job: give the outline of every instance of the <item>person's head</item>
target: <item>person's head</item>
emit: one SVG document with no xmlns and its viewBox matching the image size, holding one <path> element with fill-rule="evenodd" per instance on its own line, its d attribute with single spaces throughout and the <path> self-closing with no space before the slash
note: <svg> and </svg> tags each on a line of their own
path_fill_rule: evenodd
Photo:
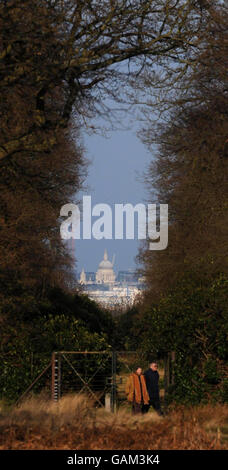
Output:
<svg viewBox="0 0 228 470">
<path fill-rule="evenodd" d="M 137 367 L 135 370 L 135 372 L 137 375 L 141 375 L 142 373 L 142 368 L 141 367 Z"/>
<path fill-rule="evenodd" d="M 158 367 L 158 363 L 156 361 L 152 361 L 149 365 L 150 367 L 153 371 L 157 371 Z"/>
</svg>

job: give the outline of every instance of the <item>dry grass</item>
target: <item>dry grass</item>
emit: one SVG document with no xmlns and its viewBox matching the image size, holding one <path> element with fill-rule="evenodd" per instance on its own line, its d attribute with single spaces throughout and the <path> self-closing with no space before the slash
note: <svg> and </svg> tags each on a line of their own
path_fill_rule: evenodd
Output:
<svg viewBox="0 0 228 470">
<path fill-rule="evenodd" d="M 114 415 L 103 410 L 95 408 L 93 403 L 84 396 L 74 395 L 63 397 L 58 404 L 40 398 L 30 398 L 19 407 L 4 413 L 0 411 L 0 449 L 108 449 L 112 450 L 129 449 L 145 450 L 152 449 L 227 449 L 228 419 L 228 409 L 227 405 L 206 406 L 187 408 L 181 407 L 169 413 L 164 419 L 151 412 L 144 416 L 132 416 L 127 409 L 123 409 Z"/>
</svg>

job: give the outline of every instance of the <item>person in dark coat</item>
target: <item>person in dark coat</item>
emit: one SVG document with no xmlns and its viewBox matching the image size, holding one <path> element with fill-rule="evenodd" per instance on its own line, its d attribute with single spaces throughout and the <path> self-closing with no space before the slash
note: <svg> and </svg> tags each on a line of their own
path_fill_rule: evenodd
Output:
<svg viewBox="0 0 228 470">
<path fill-rule="evenodd" d="M 149 364 L 149 369 L 145 371 L 144 375 L 149 396 L 149 405 L 144 405 L 144 412 L 148 411 L 150 406 L 154 406 L 153 407 L 160 416 L 163 416 L 163 413 L 161 409 L 159 393 L 159 379 L 158 366 L 157 362 L 154 361 Z"/>
</svg>

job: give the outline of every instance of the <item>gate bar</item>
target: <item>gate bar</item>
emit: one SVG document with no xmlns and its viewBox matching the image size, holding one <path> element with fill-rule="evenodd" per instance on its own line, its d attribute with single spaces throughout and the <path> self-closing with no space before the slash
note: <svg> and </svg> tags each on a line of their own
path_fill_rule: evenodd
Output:
<svg viewBox="0 0 228 470">
<path fill-rule="evenodd" d="M 56 402 L 59 400 L 61 392 L 60 388 L 61 384 L 61 363 L 60 354 L 53 351 L 52 355 L 52 359 L 51 363 L 52 367 L 52 377 L 51 396 L 52 400 Z"/>
<path fill-rule="evenodd" d="M 51 366 L 52 363 L 50 362 L 46 367 L 36 378 L 25 391 L 17 400 L 15 404 L 16 407 L 20 400 L 32 389 L 32 388 L 35 384 L 44 374 Z"/>
</svg>

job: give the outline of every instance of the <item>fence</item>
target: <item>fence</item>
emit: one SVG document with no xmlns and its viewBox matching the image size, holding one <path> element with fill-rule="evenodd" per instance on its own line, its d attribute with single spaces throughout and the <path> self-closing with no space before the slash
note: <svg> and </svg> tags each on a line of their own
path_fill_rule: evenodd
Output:
<svg viewBox="0 0 228 470">
<path fill-rule="evenodd" d="M 97 406 L 105 406 L 105 397 L 110 395 L 110 407 L 114 412 L 115 392 L 115 352 L 107 351 L 74 351 L 72 352 L 66 351 L 52 353 L 52 373 L 51 396 L 54 401 L 58 401 L 60 397 L 68 393 L 83 393 L 91 396 Z"/>
<path fill-rule="evenodd" d="M 50 377 L 48 382 L 51 386 L 51 399 L 57 402 L 62 396 L 70 393 L 85 394 L 93 399 L 95 406 L 104 407 L 114 413 L 118 407 L 126 406 L 125 384 L 129 375 L 138 365 L 144 370 L 148 368 L 148 359 L 149 355 L 142 352 L 134 351 L 109 351 L 65 351 L 53 352 L 51 360 L 20 397 L 17 401 L 17 403 L 28 394 L 39 381 L 44 380 L 45 375 Z M 174 384 L 173 365 L 175 358 L 175 353 L 168 353 L 160 363 L 159 372 L 161 381 L 161 396 L 164 397 L 170 385 Z"/>
<path fill-rule="evenodd" d="M 58 401 L 60 397 L 70 392 L 87 394 L 93 398 L 96 406 L 104 406 L 113 412 L 118 408 L 126 405 L 125 385 L 129 375 L 138 365 L 144 370 L 148 368 L 148 354 L 136 351 L 107 351 L 97 352 L 93 351 L 75 352 L 66 352 L 55 352 L 52 356 L 52 390 L 51 394 L 54 401 Z M 161 366 L 159 370 L 162 387 L 161 388 L 161 396 L 164 397 L 170 385 L 174 383 L 173 369 L 172 365 L 175 359 L 174 353 L 170 353 L 161 362 Z"/>
</svg>

